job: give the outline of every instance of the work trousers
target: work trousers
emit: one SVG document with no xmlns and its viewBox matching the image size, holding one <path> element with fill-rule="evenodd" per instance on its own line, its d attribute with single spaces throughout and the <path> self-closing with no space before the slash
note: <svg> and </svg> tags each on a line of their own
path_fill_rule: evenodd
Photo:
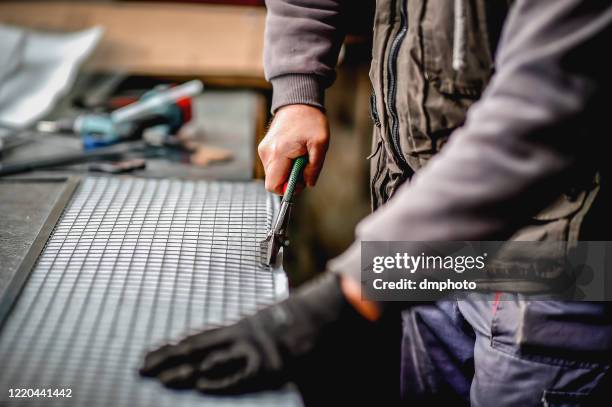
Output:
<svg viewBox="0 0 612 407">
<path fill-rule="evenodd" d="M 429 403 L 452 406 L 470 405 L 487 407 L 524 406 L 568 407 L 573 406 L 598 406 L 609 405 L 612 395 L 610 364 L 612 350 L 611 305 L 606 303 L 571 303 L 567 302 L 527 300 L 515 294 L 499 293 L 495 294 L 472 294 L 465 299 L 444 301 L 429 305 L 418 305 L 403 312 L 403 328 L 401 372 L 401 393 L 406 405 Z"/>
</svg>

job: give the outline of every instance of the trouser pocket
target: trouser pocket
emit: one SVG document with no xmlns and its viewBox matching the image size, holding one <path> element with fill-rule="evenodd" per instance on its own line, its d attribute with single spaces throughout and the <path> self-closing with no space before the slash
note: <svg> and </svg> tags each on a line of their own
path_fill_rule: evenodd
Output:
<svg viewBox="0 0 612 407">
<path fill-rule="evenodd" d="M 475 348 L 475 372 L 470 394 L 473 407 L 504 406 L 592 406 L 591 402 L 602 394 L 609 395 L 611 387 L 607 385 L 610 372 L 610 338 L 606 332 L 606 324 L 610 323 L 607 305 L 599 303 L 578 303 L 543 301 L 525 301 L 520 295 L 503 293 L 493 312 L 489 307 L 491 303 L 476 299 L 460 304 L 462 313 L 478 333 Z"/>
</svg>

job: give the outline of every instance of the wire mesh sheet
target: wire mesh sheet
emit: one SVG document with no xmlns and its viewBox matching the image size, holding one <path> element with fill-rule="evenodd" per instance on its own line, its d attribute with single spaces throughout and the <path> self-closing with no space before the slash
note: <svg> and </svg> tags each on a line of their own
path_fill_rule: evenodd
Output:
<svg viewBox="0 0 612 407">
<path fill-rule="evenodd" d="M 257 183 L 233 183 L 94 177 L 84 179 L 56 226 L 31 275 L 0 333 L 0 404 L 5 405 L 150 406 L 253 405 L 300 405 L 298 395 L 290 389 L 232 398 L 202 396 L 194 392 L 167 391 L 155 382 L 138 376 L 137 370 L 146 349 L 204 327 L 226 323 L 284 296 L 287 291 L 284 272 L 260 265 L 258 244 L 270 227 L 278 203 Z M 71 389 L 71 398 L 8 398 L 8 388 Z"/>
</svg>

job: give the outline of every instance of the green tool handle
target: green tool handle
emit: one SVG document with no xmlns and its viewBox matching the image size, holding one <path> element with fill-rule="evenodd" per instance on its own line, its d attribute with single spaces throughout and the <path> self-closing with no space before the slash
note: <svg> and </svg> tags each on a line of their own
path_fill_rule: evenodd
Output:
<svg viewBox="0 0 612 407">
<path fill-rule="evenodd" d="M 302 172 L 308 162 L 307 156 L 304 155 L 299 157 L 294 160 L 290 175 L 286 185 L 282 200 L 284 202 L 292 202 L 295 189 L 297 182 L 300 180 Z"/>
</svg>

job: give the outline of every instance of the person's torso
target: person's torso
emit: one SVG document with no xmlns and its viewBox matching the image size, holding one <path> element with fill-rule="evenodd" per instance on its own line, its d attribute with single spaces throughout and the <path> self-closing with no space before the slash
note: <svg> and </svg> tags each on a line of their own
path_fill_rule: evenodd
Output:
<svg viewBox="0 0 612 407">
<path fill-rule="evenodd" d="M 464 123 L 468 110 L 481 96 L 494 72 L 494 58 L 505 19 L 511 7 L 512 0 L 377 0 L 370 76 L 372 83 L 372 115 L 375 123 L 373 143 L 371 193 L 375 209 L 390 198 L 400 185 L 409 180 L 414 173 L 424 167 L 431 158 L 443 148 L 454 130 Z M 602 201 L 609 202 L 600 194 L 602 176 L 589 170 L 572 180 L 568 180 L 567 190 L 549 207 L 534 216 L 512 239 L 535 241 L 541 240 L 574 242 L 580 239 L 600 240 L 608 231 L 600 231 L 598 219 L 603 213 Z M 584 230 L 587 223 L 590 230 Z"/>
</svg>

